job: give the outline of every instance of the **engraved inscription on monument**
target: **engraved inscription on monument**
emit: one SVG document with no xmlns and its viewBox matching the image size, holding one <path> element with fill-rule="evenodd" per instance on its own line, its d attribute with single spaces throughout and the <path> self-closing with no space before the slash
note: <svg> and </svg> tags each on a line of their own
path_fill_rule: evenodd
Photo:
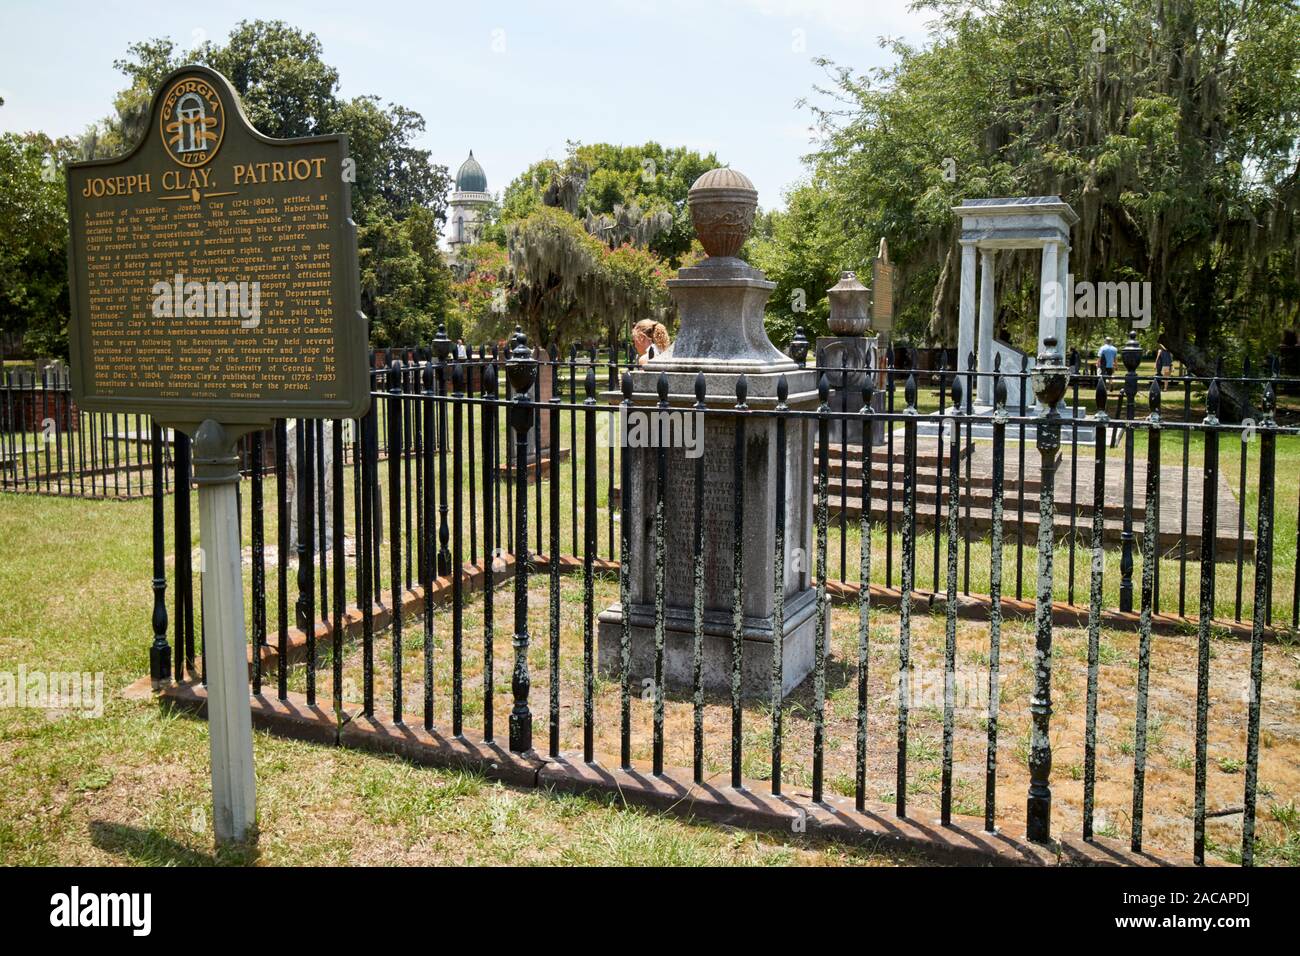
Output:
<svg viewBox="0 0 1300 956">
<path fill-rule="evenodd" d="M 68 173 L 70 212 L 71 342 L 76 398 L 88 410 L 143 410 L 166 422 L 259 422 L 275 417 L 356 417 L 368 404 L 365 322 L 358 309 L 355 228 L 351 221 L 346 139 L 340 135 L 271 141 L 250 127 L 227 80 L 205 67 L 185 67 L 166 80 L 155 99 L 144 140 L 123 158 L 72 164 Z"/>
</svg>

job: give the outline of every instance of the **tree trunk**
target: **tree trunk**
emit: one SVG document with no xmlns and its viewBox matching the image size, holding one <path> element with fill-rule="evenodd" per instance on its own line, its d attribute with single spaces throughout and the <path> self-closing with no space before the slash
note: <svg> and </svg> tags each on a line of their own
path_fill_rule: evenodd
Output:
<svg viewBox="0 0 1300 956">
<path fill-rule="evenodd" d="M 1164 342 L 1175 356 L 1196 375 L 1209 378 L 1216 374 L 1216 361 L 1199 347 L 1184 337 L 1182 325 L 1172 323 Z M 1227 422 L 1238 422 L 1245 416 L 1249 406 L 1248 397 L 1245 391 L 1229 379 L 1220 379 L 1219 386 L 1221 396 L 1219 418 Z"/>
</svg>

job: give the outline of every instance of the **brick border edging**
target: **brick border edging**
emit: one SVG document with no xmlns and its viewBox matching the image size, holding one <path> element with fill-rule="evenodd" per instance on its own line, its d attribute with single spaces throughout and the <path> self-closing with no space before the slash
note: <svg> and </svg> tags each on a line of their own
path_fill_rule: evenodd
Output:
<svg viewBox="0 0 1300 956">
<path fill-rule="evenodd" d="M 457 738 L 371 717 L 354 716 L 348 709 L 340 720 L 319 705 L 309 706 L 304 696 L 292 692 L 285 701 L 263 695 L 250 696 L 253 726 L 280 737 L 397 756 L 417 764 L 466 770 L 516 786 L 578 794 L 614 794 L 629 804 L 753 830 L 791 833 L 802 815 L 803 832 L 814 838 L 865 846 L 909 851 L 938 862 L 968 865 L 1070 865 L 1189 866 L 1192 861 L 1131 852 L 1119 842 L 1096 837 L 1091 843 L 1070 835 L 1045 846 L 1029 842 L 1021 830 L 1007 829 L 991 834 L 982 830 L 983 819 L 956 815 L 948 827 L 915 818 L 899 819 L 888 805 L 869 803 L 867 813 L 858 813 L 849 799 L 831 795 L 818 805 L 799 787 L 791 795 L 773 796 L 765 781 L 745 781 L 742 788 L 693 783 L 689 771 L 671 767 L 658 778 L 639 766 L 630 770 L 608 769 L 603 763 L 585 764 L 578 753 L 566 753 L 557 759 L 531 752 L 519 755 L 470 735 Z M 164 705 L 207 719 L 207 689 L 197 682 L 172 683 L 157 695 Z"/>
</svg>

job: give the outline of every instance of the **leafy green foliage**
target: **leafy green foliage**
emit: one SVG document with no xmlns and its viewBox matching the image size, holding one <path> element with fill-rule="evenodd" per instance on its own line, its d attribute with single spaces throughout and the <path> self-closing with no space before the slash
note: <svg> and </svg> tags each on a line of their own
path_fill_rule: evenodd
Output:
<svg viewBox="0 0 1300 956">
<path fill-rule="evenodd" d="M 544 160 L 534 164 L 505 188 L 502 204 L 502 222 L 525 218 L 541 205 L 556 206 L 583 220 L 593 216 L 613 216 L 618 209 L 638 208 L 643 214 L 665 213 L 672 219 L 646 246 L 675 267 L 690 249 L 693 234 L 686 205 L 688 189 L 701 174 L 719 165 L 715 154 L 703 155 L 683 147 L 666 148 L 652 141 L 640 146 L 571 143 L 565 161 Z M 619 236 L 611 245 L 620 245 L 627 236 Z"/>
<path fill-rule="evenodd" d="M 399 219 L 388 213 L 371 216 L 370 221 L 360 227 L 358 239 L 361 271 L 362 308 L 371 319 L 371 342 L 377 346 L 412 346 L 429 342 L 436 332 L 438 323 L 450 307 L 452 278 L 438 248 L 439 223 L 430 209 L 415 205 L 404 219 Z M 449 331 L 455 336 L 460 330 L 453 327 Z"/>
<path fill-rule="evenodd" d="M 669 272 L 691 256 L 693 235 L 686 203 L 688 189 L 701 174 L 717 165 L 716 157 L 651 142 L 639 147 L 571 144 L 565 161 L 545 160 L 535 163 L 506 187 L 497 219 L 482 232 L 485 239 L 498 240 L 508 249 L 508 267 L 490 272 L 505 288 L 495 301 L 508 303 L 507 311 L 475 309 L 477 326 L 487 337 L 502 338 L 516 320 L 535 343 L 562 346 L 582 341 L 626 339 L 634 322 L 647 317 L 671 323 L 672 303 L 664 284 Z M 457 284 L 456 299 L 468 304 L 480 301 L 484 270 L 475 265 L 471 276 Z"/>
<path fill-rule="evenodd" d="M 884 235 L 899 266 L 899 332 L 917 331 L 934 340 L 954 342 L 958 277 L 954 206 L 967 197 L 1059 194 L 1082 215 L 1073 237 L 1071 269 L 1080 280 L 1151 280 L 1155 307 L 1148 345 L 1160 336 L 1193 368 L 1211 365 L 1210 356 L 1275 348 L 1279 329 L 1294 325 L 1300 312 L 1300 153 L 1300 11 L 1291 3 L 1129 0 L 1121 4 L 1096 0 L 923 0 L 939 23 L 932 43 L 919 49 L 896 43 L 894 65 L 864 74 L 828 63 L 830 104 L 818 110 L 824 144 L 812 158 L 815 183 L 828 193 L 822 213 L 843 263 L 863 262 Z M 1017 338 L 1032 339 L 1037 261 L 1031 254 L 1001 255 L 997 280 L 1003 295 L 999 320 Z M 1074 341 L 1103 334 L 1103 319 L 1072 323 Z"/>
<path fill-rule="evenodd" d="M 508 320 L 509 299 L 506 280 L 507 260 L 505 250 L 495 243 L 481 242 L 461 249 L 459 257 L 465 275 L 453 284 L 448 324 L 449 330 L 454 326 L 470 342 L 505 341 L 509 333 Z"/>
<path fill-rule="evenodd" d="M 72 154 L 73 144 L 66 140 L 56 142 L 41 134 L 0 134 L 0 330 L 23 334 L 25 349 L 37 355 L 67 356 L 68 295 L 66 246 L 67 242 L 66 183 L 62 168 Z"/>
<path fill-rule="evenodd" d="M 854 267 L 869 275 L 869 261 L 841 261 L 843 242 L 828 212 L 831 197 L 826 190 L 812 185 L 802 185 L 788 192 L 786 209 L 759 216 L 744 255 L 778 284 L 768 302 L 765 323 L 769 336 L 774 342 L 784 345 L 791 339 L 797 326 L 803 326 L 810 340 L 828 333 L 829 304 L 825 291 L 837 282 L 840 270 Z"/>
<path fill-rule="evenodd" d="M 516 313 L 531 343 L 546 346 L 589 333 L 593 330 L 594 314 L 581 306 L 594 302 L 603 248 L 573 216 L 558 208 L 542 206 L 524 218 L 507 224 L 508 277 Z"/>
</svg>

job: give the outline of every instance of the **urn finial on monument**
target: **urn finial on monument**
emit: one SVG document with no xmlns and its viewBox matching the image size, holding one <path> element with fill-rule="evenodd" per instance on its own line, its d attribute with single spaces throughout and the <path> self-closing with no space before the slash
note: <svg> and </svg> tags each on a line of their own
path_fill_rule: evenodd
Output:
<svg viewBox="0 0 1300 956">
<path fill-rule="evenodd" d="M 867 337 L 871 327 L 872 291 L 861 282 L 853 270 L 843 270 L 836 284 L 827 290 L 830 335 L 818 337 L 816 343 L 816 363 L 818 367 L 838 370 L 832 379 L 836 387 L 832 399 L 832 412 L 856 413 L 860 408 L 852 396 L 862 391 L 863 385 L 877 363 L 879 336 Z M 830 421 L 830 441 L 859 445 L 863 443 L 863 421 L 855 415 L 851 417 L 836 416 Z M 884 421 L 873 422 L 869 439 L 873 444 L 884 438 Z"/>
<path fill-rule="evenodd" d="M 514 340 L 515 344 L 509 355 L 507 366 L 507 377 L 517 396 L 526 393 L 533 385 L 534 368 L 536 364 L 532 351 L 527 344 L 526 336 L 521 331 L 517 331 Z"/>
<path fill-rule="evenodd" d="M 1069 370 L 1059 349 L 1057 339 L 1050 336 L 1042 342 L 1043 350 L 1037 357 L 1032 377 L 1032 388 L 1040 407 L 1048 410 L 1048 414 L 1055 414 L 1057 404 L 1064 396 L 1069 380 Z"/>
<path fill-rule="evenodd" d="M 854 336 L 866 334 L 870 326 L 871 291 L 859 281 L 855 272 L 846 270 L 841 272 L 840 280 L 827 291 L 830 312 L 828 322 L 829 329 L 835 336 Z"/>
<path fill-rule="evenodd" d="M 757 204 L 757 192 L 752 183 L 744 174 L 729 168 L 716 168 L 701 175 L 688 192 L 688 205 L 694 229 L 708 256 L 721 258 L 736 257 L 750 233 Z"/>
<path fill-rule="evenodd" d="M 682 270 L 666 284 L 678 307 L 680 329 L 671 349 L 646 363 L 656 371 L 683 372 L 709 371 L 754 374 L 795 370 L 795 363 L 770 342 L 763 323 L 765 303 L 776 285 L 738 256 L 751 230 L 757 206 L 757 191 L 745 175 L 731 168 L 717 168 L 702 174 L 691 187 L 687 198 L 693 226 L 708 257 Z"/>
<path fill-rule="evenodd" d="M 805 328 L 801 325 L 796 327 L 795 332 L 789 346 L 789 353 L 793 360 L 802 368 L 806 363 L 807 355 L 811 345 L 806 335 Z"/>
</svg>

